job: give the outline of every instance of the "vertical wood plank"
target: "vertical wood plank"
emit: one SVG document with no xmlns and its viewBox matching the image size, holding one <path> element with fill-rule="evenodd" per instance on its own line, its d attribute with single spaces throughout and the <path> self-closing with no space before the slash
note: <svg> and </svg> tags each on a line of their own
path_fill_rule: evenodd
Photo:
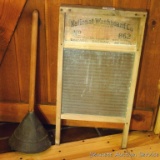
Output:
<svg viewBox="0 0 160 160">
<path fill-rule="evenodd" d="M 135 101 L 135 107 L 152 108 L 154 112 L 154 113 L 152 121 L 152 128 L 153 128 L 157 112 L 158 107 L 159 99 L 158 82 L 160 78 L 160 73 L 159 69 L 160 63 L 160 56 L 159 51 L 160 47 L 159 45 L 160 41 L 160 37 L 158 35 L 160 34 L 159 23 L 159 14 L 158 14 L 160 10 L 160 1 L 156 0 L 152 0 L 151 2 L 150 0 L 149 17 L 147 25 L 146 36 L 143 55 L 141 62 L 141 69 L 139 75 L 139 81 L 137 89 L 137 95 Z"/>
<path fill-rule="evenodd" d="M 24 6 L 26 2 L 26 0 L 20 0 L 22 1 L 14 0 L 1 0 L 0 3 L 0 38 L 0 65 L 2 62 L 2 60 L 6 51 L 7 48 L 10 41 L 15 28 L 17 24 L 17 22 L 20 16 Z"/>
<path fill-rule="evenodd" d="M 10 43 L 7 51 L 3 62 L 0 67 L 0 101 L 16 101 L 16 102 L 20 100 L 19 89 L 19 85 L 17 67 L 17 63 L 15 45 L 15 41 L 13 37 Z"/>
<path fill-rule="evenodd" d="M 150 6 L 149 10 L 150 10 L 149 14 L 149 18 L 148 20 L 144 46 L 143 51 L 143 55 L 141 61 L 141 69 L 139 73 L 139 81 L 137 89 L 137 95 L 135 101 L 135 107 L 152 108 L 154 111 L 154 116 L 152 124 L 153 125 L 156 115 L 159 99 L 158 82 L 160 78 L 160 73 L 159 69 L 160 63 L 160 56 L 159 51 L 160 47 L 159 45 L 160 41 L 160 37 L 158 36 L 160 33 L 159 22 L 160 2 L 160 1 L 156 0 L 152 0 L 151 2 L 150 0 Z"/>
<path fill-rule="evenodd" d="M 25 10 L 28 10 L 28 2 L 27 2 L 18 25 L 13 36 L 14 36 L 15 40 L 16 53 L 17 59 L 17 63 L 18 69 L 17 67 L 18 73 L 19 82 L 20 92 L 20 101 L 23 102 L 28 102 L 29 97 L 29 76 L 30 56 L 30 49 L 31 31 L 31 12 Z"/>
<path fill-rule="evenodd" d="M 35 0 L 34 3 L 34 8 L 38 10 L 39 12 L 40 17 L 39 19 L 40 23 L 39 28 L 39 39 L 38 46 L 37 67 L 37 88 L 36 86 L 37 92 L 37 102 L 40 103 L 48 103 L 48 90 L 47 73 L 47 61 L 46 46 L 46 42 L 45 25 L 45 1 L 43 0 Z"/>
<path fill-rule="evenodd" d="M 61 102 L 62 98 L 62 79 L 63 57 L 63 45 L 64 39 L 63 41 L 64 35 L 63 36 L 64 30 L 64 14 L 63 10 L 62 10 L 59 15 L 59 21 L 60 19 L 59 25 L 59 29 L 58 36 L 59 34 L 58 47 L 58 54 L 59 52 L 58 59 L 58 69 L 59 69 L 57 77 L 58 81 L 57 79 L 57 100 L 56 117 L 56 129 L 55 140 L 55 144 L 60 144 L 61 128 L 61 108 L 62 100 Z"/>
<path fill-rule="evenodd" d="M 58 17 L 59 9 L 58 5 L 56 5 L 54 1 L 51 1 L 45 0 L 45 15 L 46 33 L 46 44 L 47 52 L 46 50 L 47 56 L 47 72 L 48 90 L 48 102 L 51 103 L 56 103 L 56 92 L 57 74 L 57 57 L 58 39 Z"/>
</svg>

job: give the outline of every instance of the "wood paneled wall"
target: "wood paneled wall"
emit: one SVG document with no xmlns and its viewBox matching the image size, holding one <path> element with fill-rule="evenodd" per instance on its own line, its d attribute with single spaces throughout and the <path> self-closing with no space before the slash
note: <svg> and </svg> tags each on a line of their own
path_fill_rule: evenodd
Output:
<svg viewBox="0 0 160 160">
<path fill-rule="evenodd" d="M 30 50 L 31 28 L 31 14 L 34 9 L 38 9 L 40 17 L 39 29 L 38 50 L 37 70 L 36 93 L 36 103 L 39 104 L 52 105 L 56 105 L 57 61 L 58 35 L 59 6 L 62 4 L 70 4 L 86 6 L 97 6 L 121 8 L 141 10 L 148 10 L 148 18 L 147 22 L 142 56 L 136 93 L 134 107 L 136 109 L 148 110 L 152 110 L 154 114 L 151 123 L 153 124 L 156 116 L 159 99 L 159 93 L 157 88 L 160 77 L 160 68 L 159 70 L 160 62 L 160 26 L 160 15 L 159 17 L 160 9 L 160 0 L 132 0 L 134 1 L 126 0 L 77 0 L 27 0 L 26 4 L 24 8 L 16 29 L 9 45 L 8 49 L 2 62 L 0 66 L 0 102 L 10 102 L 9 104 L 16 102 L 17 103 L 28 103 L 29 83 Z"/>
<path fill-rule="evenodd" d="M 0 65 L 2 61 L 5 53 L 7 49 L 7 47 L 11 39 L 11 37 L 12 35 L 18 20 L 21 13 L 26 2 L 26 0 L 17 1 L 7 0 L 1 0 L 0 3 Z"/>
</svg>

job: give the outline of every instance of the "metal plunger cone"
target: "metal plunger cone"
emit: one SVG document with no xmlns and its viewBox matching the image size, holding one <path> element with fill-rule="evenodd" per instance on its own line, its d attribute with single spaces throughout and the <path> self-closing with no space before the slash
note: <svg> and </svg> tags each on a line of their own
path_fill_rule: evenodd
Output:
<svg viewBox="0 0 160 160">
<path fill-rule="evenodd" d="M 10 138 L 9 140 L 9 144 L 12 150 L 13 150 L 26 153 L 37 153 L 43 151 L 47 149 L 51 146 L 51 143 L 49 139 L 48 135 L 43 126 L 39 120 L 36 116 L 34 112 L 35 92 L 35 86 L 36 72 L 37 44 L 38 24 L 38 13 L 36 10 L 33 12 L 32 19 L 32 26 L 31 45 L 31 54 L 30 73 L 30 80 L 29 99 L 29 112 L 25 117 L 18 127 L 16 129 L 13 134 Z"/>
<path fill-rule="evenodd" d="M 51 146 L 51 143 L 49 139 L 48 135 L 46 131 L 37 117 L 34 112 L 29 112 L 20 124 L 16 129 L 13 134 L 10 138 L 9 141 L 9 145 L 10 145 L 12 150 L 15 150 L 20 152 L 29 153 L 37 153 L 43 151 L 47 149 Z"/>
</svg>

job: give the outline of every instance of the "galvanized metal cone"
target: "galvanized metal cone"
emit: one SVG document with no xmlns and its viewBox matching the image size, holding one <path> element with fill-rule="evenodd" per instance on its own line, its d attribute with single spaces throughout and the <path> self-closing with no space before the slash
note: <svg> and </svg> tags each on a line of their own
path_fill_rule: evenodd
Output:
<svg viewBox="0 0 160 160">
<path fill-rule="evenodd" d="M 48 135 L 47 131 L 44 128 L 40 121 L 37 117 L 34 112 L 29 112 L 25 117 L 23 120 L 16 129 L 13 134 L 10 138 L 9 140 L 9 144 L 12 150 L 13 150 L 25 153 L 36 153 L 41 152 L 47 149 L 51 146 L 51 142 Z"/>
</svg>

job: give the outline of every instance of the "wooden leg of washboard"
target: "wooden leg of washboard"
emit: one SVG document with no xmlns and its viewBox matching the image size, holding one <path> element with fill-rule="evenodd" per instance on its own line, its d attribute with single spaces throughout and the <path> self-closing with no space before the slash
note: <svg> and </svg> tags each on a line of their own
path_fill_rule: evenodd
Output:
<svg viewBox="0 0 160 160">
<path fill-rule="evenodd" d="M 59 145 L 60 143 L 61 129 L 61 120 L 60 116 L 57 116 L 56 119 L 56 125 L 55 138 L 55 144 Z"/>
<path fill-rule="evenodd" d="M 126 148 L 127 148 L 128 137 L 129 131 L 129 123 L 125 123 L 122 136 L 122 143 L 121 148 L 125 149 Z"/>
</svg>

